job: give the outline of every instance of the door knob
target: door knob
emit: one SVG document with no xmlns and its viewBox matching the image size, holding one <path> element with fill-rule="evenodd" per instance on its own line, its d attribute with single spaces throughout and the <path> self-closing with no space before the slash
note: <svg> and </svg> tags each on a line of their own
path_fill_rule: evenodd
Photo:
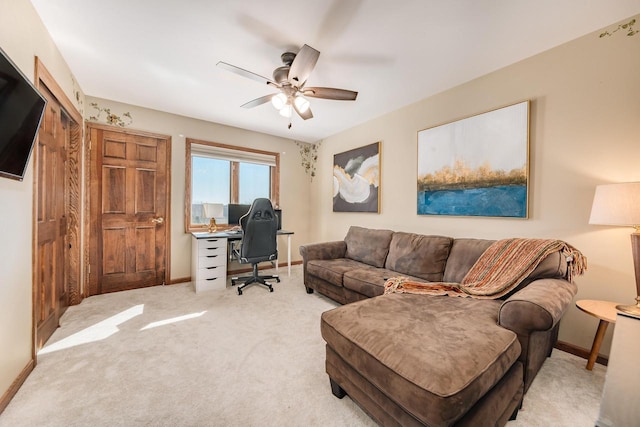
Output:
<svg viewBox="0 0 640 427">
<path fill-rule="evenodd" d="M 158 217 L 160 218 L 152 218 L 150 221 L 156 224 L 162 224 L 164 222 L 164 218 L 162 217 Z"/>
</svg>

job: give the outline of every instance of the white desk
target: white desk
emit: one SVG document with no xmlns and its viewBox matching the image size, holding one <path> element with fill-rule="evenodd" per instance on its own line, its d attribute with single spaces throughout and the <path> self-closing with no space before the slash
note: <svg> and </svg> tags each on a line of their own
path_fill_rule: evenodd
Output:
<svg viewBox="0 0 640 427">
<path fill-rule="evenodd" d="M 226 232 L 217 232 L 213 233 L 203 232 L 192 232 L 192 271 L 191 269 L 192 280 L 195 284 L 196 292 L 203 290 L 216 289 L 223 289 L 226 285 L 227 250 L 229 242 L 242 239 L 242 233 Z M 295 232 L 284 230 L 278 230 L 277 236 L 287 236 L 287 256 L 288 276 L 291 276 L 291 237 Z M 279 264 L 276 260 L 276 270 Z M 224 258 L 224 265 L 220 262 Z"/>
<path fill-rule="evenodd" d="M 205 236 L 196 236 L 194 232 L 192 239 L 192 253 L 191 276 L 195 289 L 196 293 L 203 291 L 225 289 L 226 285 L 227 267 L 227 248 L 228 242 L 226 238 L 222 237 L 217 237 L 209 233 Z"/>
</svg>

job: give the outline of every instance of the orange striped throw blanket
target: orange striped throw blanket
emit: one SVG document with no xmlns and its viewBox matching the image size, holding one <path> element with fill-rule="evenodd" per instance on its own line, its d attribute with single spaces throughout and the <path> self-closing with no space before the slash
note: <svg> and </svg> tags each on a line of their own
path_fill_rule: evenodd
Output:
<svg viewBox="0 0 640 427">
<path fill-rule="evenodd" d="M 410 293 L 467 297 L 482 299 L 496 299 L 505 295 L 514 289 L 550 254 L 559 251 L 566 257 L 568 264 L 567 280 L 572 281 L 574 276 L 583 274 L 586 269 L 586 258 L 578 250 L 561 240 L 512 238 L 496 241 L 483 253 L 471 268 L 461 283 L 448 283 L 438 282 L 424 283 L 412 281 L 403 277 L 389 278 L 385 284 L 384 294 L 395 293 Z"/>
</svg>

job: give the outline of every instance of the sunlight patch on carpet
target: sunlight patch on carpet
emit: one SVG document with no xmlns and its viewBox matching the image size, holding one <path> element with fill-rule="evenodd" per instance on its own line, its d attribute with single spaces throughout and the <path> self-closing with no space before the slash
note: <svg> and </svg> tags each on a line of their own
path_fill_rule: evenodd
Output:
<svg viewBox="0 0 640 427">
<path fill-rule="evenodd" d="M 62 350 L 81 345 L 106 339 L 119 331 L 119 325 L 130 320 L 135 317 L 143 314 L 144 308 L 144 304 L 140 304 L 123 311 L 59 341 L 53 343 L 42 348 L 38 353 L 40 355 Z"/>
<path fill-rule="evenodd" d="M 146 330 L 161 326 L 195 318 L 205 315 L 206 311 L 201 311 L 203 312 L 189 314 L 159 321 L 153 322 L 140 329 L 140 331 Z"/>
</svg>

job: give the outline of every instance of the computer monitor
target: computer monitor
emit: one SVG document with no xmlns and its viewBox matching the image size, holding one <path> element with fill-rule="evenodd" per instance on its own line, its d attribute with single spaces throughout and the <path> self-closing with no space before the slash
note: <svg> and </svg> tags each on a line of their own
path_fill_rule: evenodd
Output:
<svg viewBox="0 0 640 427">
<path fill-rule="evenodd" d="M 282 210 L 280 209 L 274 209 L 274 211 L 278 220 L 278 228 L 276 229 L 281 230 L 282 228 Z"/>
<path fill-rule="evenodd" d="M 241 217 L 245 215 L 250 209 L 251 205 L 247 204 L 228 204 L 228 224 L 233 226 L 238 225 Z"/>
</svg>

